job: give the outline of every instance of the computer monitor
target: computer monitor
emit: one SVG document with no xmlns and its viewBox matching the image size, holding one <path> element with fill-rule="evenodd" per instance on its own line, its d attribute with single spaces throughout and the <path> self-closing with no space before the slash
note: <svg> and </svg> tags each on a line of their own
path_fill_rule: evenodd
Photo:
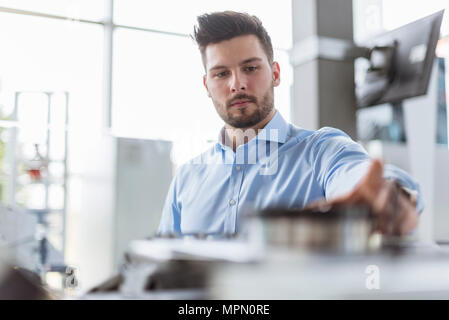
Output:
<svg viewBox="0 0 449 320">
<path fill-rule="evenodd" d="M 370 49 L 370 67 L 366 72 L 364 81 L 356 86 L 357 103 L 359 107 L 366 107 L 386 103 L 398 103 L 405 99 L 426 94 L 435 56 L 435 51 L 439 36 L 444 10 L 443 10 L 394 30 L 376 36 L 362 45 Z"/>
</svg>

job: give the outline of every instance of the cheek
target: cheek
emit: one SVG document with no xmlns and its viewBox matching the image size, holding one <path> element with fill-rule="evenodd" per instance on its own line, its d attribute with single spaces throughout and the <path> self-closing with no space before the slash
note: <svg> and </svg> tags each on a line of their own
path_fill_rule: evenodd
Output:
<svg viewBox="0 0 449 320">
<path fill-rule="evenodd" d="M 248 93 L 254 95 L 258 95 L 261 93 L 265 92 L 267 89 L 271 84 L 271 79 L 268 75 L 264 74 L 259 74 L 259 75 L 248 79 L 247 83 L 246 81 Z"/>
<path fill-rule="evenodd" d="M 255 84 L 256 84 L 255 88 L 261 91 L 264 91 L 272 85 L 273 80 L 271 76 L 271 74 L 266 74 L 256 79 Z"/>
<path fill-rule="evenodd" d="M 210 94 L 213 96 L 217 97 L 221 97 L 225 95 L 226 93 L 226 86 L 225 82 L 221 83 L 212 83 L 208 86 Z"/>
</svg>

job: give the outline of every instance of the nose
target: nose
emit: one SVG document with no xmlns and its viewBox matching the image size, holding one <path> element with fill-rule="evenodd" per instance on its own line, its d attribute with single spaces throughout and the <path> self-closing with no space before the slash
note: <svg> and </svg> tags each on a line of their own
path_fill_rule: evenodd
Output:
<svg viewBox="0 0 449 320">
<path fill-rule="evenodd" d="M 245 76 L 239 73 L 240 72 L 235 72 L 231 78 L 231 83 L 230 88 L 232 93 L 236 93 L 242 91 L 246 91 L 247 87 Z"/>
</svg>

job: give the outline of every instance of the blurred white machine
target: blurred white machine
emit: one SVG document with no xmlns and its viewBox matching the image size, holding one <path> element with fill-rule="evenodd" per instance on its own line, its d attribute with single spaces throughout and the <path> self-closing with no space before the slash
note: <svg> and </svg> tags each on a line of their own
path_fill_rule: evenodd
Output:
<svg viewBox="0 0 449 320">
<path fill-rule="evenodd" d="M 23 209 L 10 207 L 0 204 L 0 250 L 7 259 L 12 260 L 19 266 L 35 271 L 38 261 L 36 253 L 37 245 L 36 233 L 37 221 L 37 217 L 26 212 Z"/>
<path fill-rule="evenodd" d="M 156 233 L 168 188 L 172 178 L 172 164 L 170 156 L 173 143 L 166 141 L 123 138 L 117 138 L 116 145 L 117 149 L 115 204 L 115 262 L 119 263 L 122 259 L 124 253 L 131 240 L 152 236 Z"/>
</svg>

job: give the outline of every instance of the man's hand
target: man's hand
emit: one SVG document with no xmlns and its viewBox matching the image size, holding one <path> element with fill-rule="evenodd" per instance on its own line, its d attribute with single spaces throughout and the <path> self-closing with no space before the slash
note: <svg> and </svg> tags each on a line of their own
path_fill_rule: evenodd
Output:
<svg viewBox="0 0 449 320">
<path fill-rule="evenodd" d="M 419 217 L 414 204 L 401 191 L 395 182 L 383 179 L 383 164 L 378 160 L 373 160 L 370 168 L 367 174 L 354 190 L 348 194 L 327 202 L 315 204 L 320 206 L 324 204 L 334 206 L 368 205 L 372 210 L 373 214 L 377 217 L 377 230 L 384 234 L 391 235 L 406 235 L 416 227 L 418 223 Z"/>
</svg>

